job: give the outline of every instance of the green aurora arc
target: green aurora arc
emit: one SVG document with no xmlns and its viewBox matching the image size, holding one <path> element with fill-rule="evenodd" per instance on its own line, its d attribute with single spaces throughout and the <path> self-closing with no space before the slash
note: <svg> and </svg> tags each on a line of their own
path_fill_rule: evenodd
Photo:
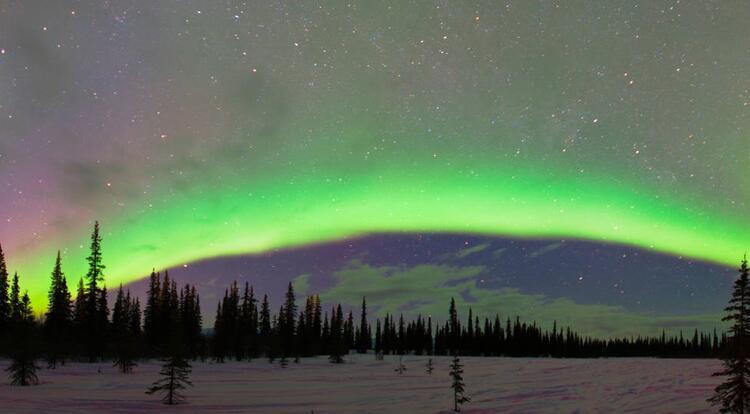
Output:
<svg viewBox="0 0 750 414">
<path fill-rule="evenodd" d="M 29 0 L 0 8 L 0 75 L 13 81 L 0 83 L 0 237 L 11 271 L 18 271 L 38 311 L 42 310 L 56 251 L 62 249 L 64 270 L 72 287 L 85 274 L 90 232 L 96 218 L 101 221 L 108 288 L 140 278 L 150 271 L 228 255 L 250 254 L 382 232 L 452 232 L 516 237 L 581 239 L 623 244 L 733 267 L 750 246 L 750 139 L 750 96 L 746 77 L 750 11 L 743 3 L 687 2 L 667 5 L 650 1 L 505 2 L 251 2 L 232 4 L 199 0 L 166 4 L 141 1 L 66 4 Z"/>
<path fill-rule="evenodd" d="M 738 221 L 707 215 L 644 191 L 602 180 L 567 180 L 556 174 L 538 175 L 515 166 L 511 168 L 475 171 L 469 176 L 443 169 L 428 171 L 416 177 L 393 175 L 364 176 L 345 180 L 297 180 L 246 188 L 240 184 L 211 190 L 211 186 L 200 186 L 165 203 L 164 207 L 152 207 L 148 212 L 104 222 L 104 242 L 107 283 L 111 286 L 135 280 L 154 268 L 167 268 L 206 258 L 264 252 L 269 250 L 318 243 L 377 232 L 452 232 L 540 238 L 549 237 L 584 239 L 631 245 L 652 250 L 730 265 L 734 265 L 750 241 L 747 230 Z M 66 244 L 79 247 L 65 250 L 65 270 L 71 282 L 85 273 L 85 257 L 88 251 L 87 235 L 82 235 Z M 22 275 L 48 274 L 55 248 L 48 247 L 21 259 L 19 268 Z M 33 277 L 26 283 L 36 303 L 43 302 L 47 281 L 44 277 Z"/>
</svg>

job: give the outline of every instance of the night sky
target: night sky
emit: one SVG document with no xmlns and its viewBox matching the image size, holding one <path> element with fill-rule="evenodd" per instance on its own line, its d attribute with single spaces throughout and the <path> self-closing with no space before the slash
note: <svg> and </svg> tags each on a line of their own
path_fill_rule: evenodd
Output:
<svg viewBox="0 0 750 414">
<path fill-rule="evenodd" d="M 750 142 L 747 129 L 750 124 L 750 8 L 742 1 L 512 1 L 362 2 L 78 1 L 9 0 L 0 5 L 0 239 L 12 271 L 18 270 L 36 305 L 43 303 L 56 249 L 61 249 L 69 281 L 82 276 L 93 220 L 102 221 L 108 286 L 133 281 L 155 268 L 189 265 L 199 260 L 301 247 L 376 233 L 450 233 L 512 238 L 589 241 L 598 246 L 655 252 L 668 263 L 690 259 L 716 270 L 735 266 L 750 244 Z M 722 287 L 733 274 L 719 270 Z M 538 272 L 517 262 L 518 271 Z"/>
</svg>

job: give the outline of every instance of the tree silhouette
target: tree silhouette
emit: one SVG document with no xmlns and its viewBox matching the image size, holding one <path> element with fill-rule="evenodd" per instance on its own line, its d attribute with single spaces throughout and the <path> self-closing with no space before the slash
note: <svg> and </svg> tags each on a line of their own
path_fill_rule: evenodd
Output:
<svg viewBox="0 0 750 414">
<path fill-rule="evenodd" d="M 105 267 L 102 263 L 101 240 L 98 220 L 91 235 L 90 255 L 86 258 L 89 266 L 86 276 L 87 282 L 81 315 L 81 333 L 85 341 L 85 347 L 89 361 L 95 361 L 103 355 L 106 338 L 107 320 L 108 309 L 106 305 L 106 290 L 99 287 L 104 280 L 103 271 Z"/>
<path fill-rule="evenodd" d="M 339 305 L 332 312 L 330 327 L 329 342 L 330 353 L 329 358 L 330 362 L 335 363 L 343 363 L 343 356 L 346 352 L 346 343 L 343 330 L 344 319 L 341 305 Z"/>
<path fill-rule="evenodd" d="M 14 322 L 11 340 L 11 364 L 6 370 L 9 374 L 11 381 L 11 385 L 26 386 L 38 384 L 36 358 L 36 342 L 34 336 L 36 329 L 36 324 L 34 320 L 29 297 L 26 292 L 19 301 L 18 299 L 16 309 L 17 318 Z M 17 274 L 14 279 L 14 290 L 19 290 Z"/>
<path fill-rule="evenodd" d="M 469 309 L 469 318 L 459 318 L 455 300 L 451 299 L 448 320 L 433 327 L 431 317 L 407 320 L 404 315 L 385 314 L 383 319 L 374 318 L 374 342 L 367 315 L 366 298 L 362 298 L 361 314 L 356 325 L 351 307 L 344 312 L 341 304 L 333 304 L 332 311 L 321 318 L 321 304 L 318 296 L 308 296 L 305 307 L 297 312 L 293 287 L 289 284 L 285 303 L 272 315 L 266 295 L 258 308 L 252 286 L 247 283 L 242 296 L 235 281 L 218 305 L 213 337 L 204 338 L 201 329 L 200 301 L 195 287 L 187 285 L 180 289 L 167 273 L 152 272 L 144 317 L 145 339 L 141 335 L 140 303 L 122 291 L 118 293 L 110 323 L 106 288 L 102 282 L 101 247 L 98 225 L 94 225 L 88 274 L 79 281 L 73 308 L 58 254 L 49 289 L 49 302 L 43 330 L 34 325 L 34 338 L 41 343 L 36 333 L 44 333 L 47 345 L 37 349 L 46 351 L 51 366 L 63 361 L 65 356 L 86 357 L 91 361 L 105 357 L 113 358 L 124 373 L 142 356 L 165 356 L 170 352 L 168 344 L 174 335 L 178 335 L 185 347 L 183 356 L 187 359 L 200 355 L 203 360 L 208 353 L 220 361 L 228 354 L 240 360 L 261 354 L 273 362 L 282 356 L 284 365 L 292 358 L 297 362 L 301 356 L 329 355 L 331 362 L 343 362 L 343 357 L 353 346 L 359 352 L 366 352 L 374 345 L 376 359 L 381 360 L 385 354 L 553 357 L 715 357 L 726 353 L 727 369 L 718 375 L 729 375 L 748 366 L 745 360 L 750 348 L 750 316 L 745 308 L 750 288 L 736 286 L 737 296 L 730 303 L 728 319 L 736 323 L 730 336 L 693 331 L 688 336 L 663 334 L 651 337 L 599 339 L 582 335 L 553 321 L 551 332 L 534 323 L 524 323 L 517 317 L 502 324 L 499 314 L 494 316 L 494 324 L 486 316 L 483 321 Z M 11 356 L 11 341 L 18 336 L 13 333 L 31 313 L 28 296 L 22 294 L 17 273 L 9 286 L 4 256 L 0 249 L 0 311 L 0 341 L 0 354 Z M 747 399 L 747 383 L 736 383 L 717 390 L 717 395 L 711 401 L 718 404 L 725 398 Z M 739 284 L 745 283 L 747 266 L 743 260 Z M 736 402 L 746 411 L 750 404 Z M 92 313 L 91 299 L 93 290 L 95 302 Z"/>
<path fill-rule="evenodd" d="M 371 347 L 371 337 L 370 330 L 368 325 L 367 316 L 367 311 L 366 300 L 364 296 L 362 300 L 359 331 L 358 329 L 357 333 L 356 346 L 357 352 L 363 354 L 367 352 Z"/>
<path fill-rule="evenodd" d="M 15 329 L 18 324 L 21 320 L 22 306 L 20 292 L 19 277 L 17 271 L 13 277 L 11 287 L 11 291 L 9 299 L 10 314 L 10 318 L 9 322 L 11 330 Z"/>
<path fill-rule="evenodd" d="M 2 247 L 0 245 L 0 333 L 6 333 L 5 335 L 0 335 L 4 338 L 8 337 L 7 332 L 10 324 L 11 312 L 9 297 L 9 277 Z M 4 344 L 2 340 L 0 340 L 0 353 L 4 348 Z"/>
<path fill-rule="evenodd" d="M 112 331 L 115 341 L 115 358 L 114 365 L 118 368 L 121 373 L 131 373 L 133 369 L 137 364 L 135 362 L 135 342 L 139 332 L 140 326 L 140 319 L 139 310 L 137 316 L 134 308 L 138 303 L 132 300 L 129 292 L 125 293 L 121 284 L 117 294 L 112 316 Z"/>
<path fill-rule="evenodd" d="M 270 353 L 272 328 L 271 321 L 270 308 L 267 295 L 264 295 L 261 305 L 258 324 L 259 326 L 259 345 L 261 350 L 267 353 Z"/>
<path fill-rule="evenodd" d="M 454 298 L 451 298 L 449 310 L 449 320 L 446 325 L 447 335 L 447 349 L 453 353 L 457 352 L 459 344 L 460 330 L 460 324 L 458 320 L 457 312 Z"/>
<path fill-rule="evenodd" d="M 48 310 L 45 318 L 44 325 L 45 341 L 48 348 L 47 357 L 48 367 L 55 368 L 59 362 L 64 364 L 66 356 L 68 352 L 69 336 L 72 324 L 71 296 L 67 286 L 67 282 L 61 268 L 61 256 L 58 250 L 56 261 L 52 274 L 50 289 L 48 296 Z"/>
<path fill-rule="evenodd" d="M 12 352 L 12 361 L 10 366 L 6 370 L 9 374 L 11 381 L 11 385 L 22 386 L 38 385 L 39 381 L 35 371 L 39 368 L 35 363 L 35 359 L 32 353 L 26 350 L 19 350 Z"/>
<path fill-rule="evenodd" d="M 189 380 L 189 376 L 191 372 L 191 367 L 187 360 L 183 358 L 182 353 L 178 350 L 173 350 L 172 355 L 165 360 L 160 373 L 161 379 L 155 382 L 145 393 L 150 394 L 159 393 L 163 394 L 162 401 L 168 405 L 173 405 L 185 401 L 185 396 L 181 393 L 189 386 L 193 386 Z"/>
<path fill-rule="evenodd" d="M 96 311 L 94 323 L 95 323 L 95 331 L 97 334 L 96 341 L 94 342 L 97 352 L 100 357 L 104 357 L 106 351 L 107 341 L 109 337 L 109 309 L 107 297 L 108 293 L 106 286 L 104 286 L 99 290 L 99 294 L 96 307 Z"/>
<path fill-rule="evenodd" d="M 278 322 L 279 326 L 278 331 L 281 346 L 282 356 L 286 358 L 294 353 L 294 340 L 297 311 L 296 301 L 293 286 L 291 282 L 289 282 L 287 291 L 285 297 L 285 301 L 280 311 Z"/>
<path fill-rule="evenodd" d="M 257 352 L 257 339 L 258 311 L 253 287 L 246 282 L 242 298 L 242 303 L 240 308 L 239 327 L 240 325 L 241 352 L 248 360 L 254 357 Z M 193 296 L 195 292 L 193 288 Z"/>
<path fill-rule="evenodd" d="M 464 395 L 465 390 L 464 389 L 465 386 L 463 382 L 463 367 L 460 363 L 459 357 L 455 354 L 454 354 L 451 366 L 450 375 L 452 379 L 452 383 L 451 387 L 454 393 L 454 412 L 460 412 L 460 405 L 470 401 L 470 399 Z"/>
<path fill-rule="evenodd" d="M 200 310 L 200 298 L 194 286 L 186 285 L 181 291 L 179 307 L 179 317 L 183 330 L 182 334 L 185 339 L 187 348 L 187 356 L 194 359 L 198 351 L 198 346 L 202 339 L 202 334 L 201 330 L 202 322 L 202 318 Z"/>
<path fill-rule="evenodd" d="M 746 256 L 742 261 L 739 271 L 740 275 L 735 282 L 732 296 L 726 309 L 727 315 L 722 320 L 732 322 L 727 352 L 722 358 L 724 367 L 722 371 L 712 374 L 716 376 L 727 376 L 726 380 L 715 388 L 715 394 L 707 400 L 713 405 L 719 405 L 721 413 L 744 413 L 750 410 L 750 362 L 747 358 L 750 344 L 750 298 L 749 271 Z"/>
<path fill-rule="evenodd" d="M 153 268 L 149 280 L 149 286 L 147 293 L 146 302 L 144 312 L 144 331 L 145 341 L 150 348 L 151 352 L 154 352 L 159 344 L 160 327 L 158 324 L 158 315 L 162 315 L 159 308 L 161 291 L 160 276 Z"/>
<path fill-rule="evenodd" d="M 86 315 L 86 298 L 83 278 L 80 278 L 78 284 L 73 306 L 73 329 L 76 339 L 77 337 L 76 346 L 80 348 L 81 340 L 85 337 Z M 76 349 L 79 353 L 80 349 Z"/>
</svg>

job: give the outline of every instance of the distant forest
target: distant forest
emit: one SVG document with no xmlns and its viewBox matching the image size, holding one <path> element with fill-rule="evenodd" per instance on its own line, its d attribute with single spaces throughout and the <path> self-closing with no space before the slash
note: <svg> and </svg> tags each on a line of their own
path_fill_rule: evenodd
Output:
<svg viewBox="0 0 750 414">
<path fill-rule="evenodd" d="M 35 319 L 28 294 L 22 294 L 18 274 L 10 278 L 3 253 L 0 248 L 0 354 L 16 358 L 22 353 L 28 361 L 43 358 L 51 368 L 70 360 L 98 361 L 110 359 L 124 372 L 130 371 L 139 359 L 173 355 L 176 351 L 190 359 L 212 359 L 220 363 L 228 359 L 245 360 L 262 357 L 285 366 L 291 359 L 299 363 L 300 358 L 325 355 L 334 363 L 341 363 L 348 352 L 386 354 L 499 356 L 522 357 L 653 357 L 710 358 L 722 356 L 727 344 L 727 335 L 694 331 L 688 335 L 618 338 L 604 339 L 581 335 L 568 327 L 563 328 L 554 323 L 551 330 L 545 330 L 533 323 L 522 322 L 519 318 L 481 317 L 469 311 L 465 321 L 460 321 L 454 300 L 446 305 L 447 316 L 444 323 L 436 323 L 429 317 L 418 316 L 407 321 L 403 315 L 386 315 L 382 318 L 369 318 L 364 297 L 358 314 L 343 311 L 341 303 L 324 311 L 319 296 L 305 297 L 304 306 L 298 304 L 291 282 L 288 287 L 284 302 L 277 312 L 271 312 L 266 294 L 261 299 L 250 285 L 239 286 L 236 282 L 229 286 L 217 306 L 213 330 L 209 335 L 204 331 L 199 295 L 194 286 L 180 286 L 165 273 L 152 272 L 145 304 L 120 287 L 115 295 L 113 306 L 109 307 L 109 295 L 104 285 L 101 241 L 98 222 L 92 233 L 87 275 L 78 282 L 75 297 L 69 291 L 59 253 L 51 277 L 47 310 L 43 318 Z"/>
</svg>

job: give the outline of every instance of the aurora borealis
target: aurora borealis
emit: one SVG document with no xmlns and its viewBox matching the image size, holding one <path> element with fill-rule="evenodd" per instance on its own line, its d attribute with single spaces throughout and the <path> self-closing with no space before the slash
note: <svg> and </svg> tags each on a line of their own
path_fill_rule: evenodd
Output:
<svg viewBox="0 0 750 414">
<path fill-rule="evenodd" d="M 12 270 L 18 270 L 36 303 L 43 302 L 56 249 L 62 249 L 69 281 L 84 275 L 88 236 L 94 220 L 102 221 L 108 285 L 132 281 L 154 268 L 187 265 L 197 260 L 303 246 L 374 233 L 456 233 L 528 238 L 561 238 L 616 243 L 733 267 L 750 245 L 750 178 L 748 50 L 750 11 L 743 2 L 553 1 L 467 2 L 357 2 L 73 1 L 53 2 L 11 0 L 0 5 L 0 240 Z"/>
</svg>

